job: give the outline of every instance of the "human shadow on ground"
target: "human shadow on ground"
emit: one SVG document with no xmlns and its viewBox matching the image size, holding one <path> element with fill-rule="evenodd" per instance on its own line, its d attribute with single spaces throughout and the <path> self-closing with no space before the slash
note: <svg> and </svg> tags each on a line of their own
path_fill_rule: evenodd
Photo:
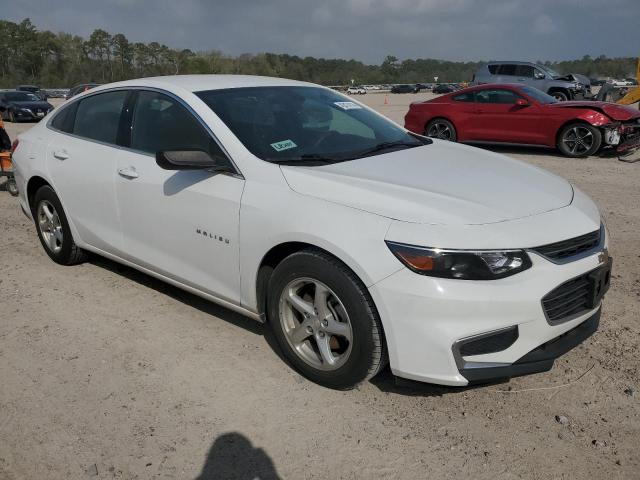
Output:
<svg viewBox="0 0 640 480">
<path fill-rule="evenodd" d="M 262 448 L 254 447 L 248 438 L 237 432 L 229 432 L 216 438 L 209 451 L 201 472 L 195 480 L 277 480 L 281 478 L 278 474 L 272 460 Z"/>
</svg>

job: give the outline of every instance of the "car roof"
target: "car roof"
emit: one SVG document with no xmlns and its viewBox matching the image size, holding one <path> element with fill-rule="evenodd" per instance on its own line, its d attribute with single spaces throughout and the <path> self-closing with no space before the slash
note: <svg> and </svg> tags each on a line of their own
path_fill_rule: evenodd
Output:
<svg viewBox="0 0 640 480">
<path fill-rule="evenodd" d="M 538 65 L 538 64 L 534 62 L 514 61 L 492 61 L 488 62 L 488 65 L 503 64 L 507 64 L 526 65 Z"/>
<path fill-rule="evenodd" d="M 184 75 L 149 77 L 102 85 L 91 91 L 100 91 L 106 89 L 117 87 L 152 87 L 173 90 L 178 89 L 193 92 L 233 88 L 279 86 L 319 86 L 311 83 L 272 77 L 247 75 L 205 74 L 201 75 Z"/>
</svg>

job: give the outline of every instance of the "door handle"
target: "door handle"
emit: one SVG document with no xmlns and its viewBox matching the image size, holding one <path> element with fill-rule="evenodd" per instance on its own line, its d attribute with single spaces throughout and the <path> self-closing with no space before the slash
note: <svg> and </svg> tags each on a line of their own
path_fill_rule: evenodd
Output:
<svg viewBox="0 0 640 480">
<path fill-rule="evenodd" d="M 122 168 L 118 169 L 118 174 L 123 177 L 131 179 L 138 178 L 139 175 L 133 167 L 128 167 L 130 168 Z"/>
<path fill-rule="evenodd" d="M 57 150 L 59 151 L 54 151 L 53 154 L 54 157 L 60 160 L 65 160 L 69 158 L 69 157 L 68 153 L 64 150 Z"/>
</svg>

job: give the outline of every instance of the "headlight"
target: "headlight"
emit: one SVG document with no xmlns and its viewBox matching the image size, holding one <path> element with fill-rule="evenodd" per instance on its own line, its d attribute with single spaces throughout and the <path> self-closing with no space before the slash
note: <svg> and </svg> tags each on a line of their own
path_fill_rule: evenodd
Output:
<svg viewBox="0 0 640 480">
<path fill-rule="evenodd" d="M 25 113 L 32 113 L 31 109 L 27 108 L 20 108 L 19 110 Z"/>
<path fill-rule="evenodd" d="M 395 256 L 406 266 L 414 272 L 424 275 L 444 278 L 470 280 L 490 280 L 504 278 L 525 270 L 531 267 L 531 261 L 525 251 L 521 250 L 456 250 L 422 247 L 386 241 L 387 245 Z"/>
</svg>

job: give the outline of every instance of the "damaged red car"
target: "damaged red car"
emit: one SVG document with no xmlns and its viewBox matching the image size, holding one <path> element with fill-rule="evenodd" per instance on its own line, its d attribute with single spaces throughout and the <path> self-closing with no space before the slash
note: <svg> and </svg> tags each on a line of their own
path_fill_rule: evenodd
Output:
<svg viewBox="0 0 640 480">
<path fill-rule="evenodd" d="M 640 111 L 630 107 L 605 102 L 587 101 L 570 101 L 560 102 L 551 96 L 529 86 L 506 84 L 488 84 L 469 88 L 423 102 L 412 103 L 405 117 L 405 128 L 416 133 L 436 138 L 467 143 L 483 143 L 512 144 L 556 148 L 569 157 L 584 157 L 595 154 L 607 146 L 621 156 L 637 155 L 640 145 Z"/>
</svg>

